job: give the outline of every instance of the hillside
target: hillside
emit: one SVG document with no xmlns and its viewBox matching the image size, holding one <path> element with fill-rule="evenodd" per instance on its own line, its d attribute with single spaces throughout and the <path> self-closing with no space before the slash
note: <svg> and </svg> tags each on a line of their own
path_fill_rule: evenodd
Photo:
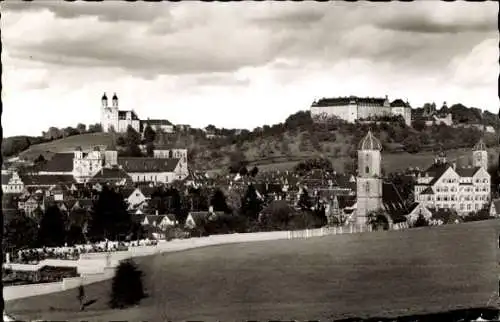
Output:
<svg viewBox="0 0 500 322">
<path fill-rule="evenodd" d="M 356 166 L 356 156 L 357 144 L 370 128 L 383 144 L 383 167 L 386 172 L 404 170 L 410 166 L 423 168 L 431 163 L 438 149 L 446 149 L 450 160 L 458 159 L 457 164 L 468 164 L 470 160 L 471 148 L 484 135 L 476 128 L 455 128 L 442 125 L 408 127 L 395 120 L 387 123 L 369 124 L 348 124 L 338 120 L 334 120 L 327 124 L 316 124 L 312 122 L 309 112 L 301 111 L 289 117 L 282 123 L 255 129 L 251 132 L 244 130 L 239 133 L 235 130 L 217 129 L 212 130 L 219 137 L 208 139 L 204 131 L 197 129 L 171 134 L 157 135 L 157 144 L 167 144 L 174 147 L 189 149 L 189 161 L 195 169 L 214 170 L 226 170 L 230 164 L 243 160 L 249 164 L 259 166 L 261 171 L 291 169 L 298 162 L 308 158 L 322 156 L 330 159 L 337 171 L 353 171 Z M 75 147 L 80 146 L 85 150 L 97 145 L 104 146 L 111 144 L 113 139 L 110 134 L 100 133 L 87 133 L 45 143 L 32 145 L 19 156 L 32 160 L 41 154 L 49 158 L 51 153 L 73 151 Z M 486 133 L 484 139 L 487 146 L 492 147 L 497 145 L 496 134 Z M 490 163 L 497 163 L 497 152 L 491 148 Z"/>
<path fill-rule="evenodd" d="M 140 258 L 136 259 L 144 273 L 144 283 L 149 296 L 137 306 L 123 310 L 110 310 L 106 304 L 110 288 L 110 280 L 85 286 L 86 297 L 96 301 L 84 311 L 80 311 L 75 290 L 6 302 L 6 312 L 23 319 L 107 321 L 129 320 L 142 321 L 220 320 L 224 321 L 249 320 L 332 320 L 350 317 L 396 316 L 444 311 L 458 308 L 483 307 L 497 292 L 497 280 L 496 239 L 500 228 L 498 220 L 397 231 L 339 235 L 297 240 L 284 240 L 222 245 Z"/>
</svg>

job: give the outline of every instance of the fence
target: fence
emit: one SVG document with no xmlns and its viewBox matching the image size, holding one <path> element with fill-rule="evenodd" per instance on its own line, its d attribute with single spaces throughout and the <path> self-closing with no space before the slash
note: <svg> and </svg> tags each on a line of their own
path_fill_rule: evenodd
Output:
<svg viewBox="0 0 500 322">
<path fill-rule="evenodd" d="M 201 247 L 234 243 L 253 242 L 285 239 L 297 239 L 349 233 L 357 233 L 371 231 L 371 227 L 343 226 L 345 227 L 326 227 L 315 229 L 292 231 L 279 231 L 235 234 L 219 235 L 215 235 L 204 237 L 185 239 L 175 239 L 171 241 L 161 241 L 155 246 L 144 246 L 132 247 L 127 251 L 86 254 L 82 254 L 82 258 L 77 261 L 62 261 L 68 266 L 72 265 L 77 267 L 80 277 L 72 278 L 64 278 L 61 282 L 53 283 L 12 286 L 4 287 L 4 298 L 6 301 L 38 295 L 53 293 L 78 287 L 81 284 L 89 284 L 109 279 L 113 277 L 114 273 L 114 269 L 121 260 L 129 258 L 146 256 L 159 253 L 181 251 Z M 16 267 L 20 265 L 27 266 L 32 266 L 31 270 L 40 268 L 40 265 L 31 265 L 15 264 Z M 393 225 L 392 229 L 404 229 L 405 225 Z"/>
</svg>

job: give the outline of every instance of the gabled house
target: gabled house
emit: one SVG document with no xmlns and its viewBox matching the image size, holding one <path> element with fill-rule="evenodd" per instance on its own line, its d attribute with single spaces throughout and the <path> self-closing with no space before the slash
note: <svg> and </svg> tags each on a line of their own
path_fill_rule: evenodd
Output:
<svg viewBox="0 0 500 322">
<path fill-rule="evenodd" d="M 2 185 L 2 192 L 5 193 L 22 193 L 24 189 L 24 183 L 21 179 L 16 171 L 12 171 L 7 173 L 2 173 L 1 177 Z"/>
<path fill-rule="evenodd" d="M 494 199 L 496 200 L 492 200 L 490 207 L 490 215 L 494 217 L 500 217 L 500 199 Z"/>
<path fill-rule="evenodd" d="M 415 203 L 408 209 L 409 213 L 405 216 L 409 225 L 411 226 L 416 222 L 420 215 L 422 215 L 427 222 L 431 222 L 430 221 L 432 217 L 432 212 L 426 207 L 425 207 L 423 203 Z"/>
</svg>

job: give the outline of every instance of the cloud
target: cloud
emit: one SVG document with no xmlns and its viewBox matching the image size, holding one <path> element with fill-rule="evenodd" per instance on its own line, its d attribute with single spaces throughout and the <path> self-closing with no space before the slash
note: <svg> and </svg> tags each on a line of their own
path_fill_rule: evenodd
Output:
<svg viewBox="0 0 500 322">
<path fill-rule="evenodd" d="M 107 22 L 126 21 L 148 22 L 153 20 L 158 17 L 168 14 L 169 6 L 164 6 L 160 7 L 146 4 L 144 5 L 137 5 L 137 3 L 125 1 L 116 2 L 102 1 L 97 2 L 83 1 L 67 2 L 69 1 L 7 1 L 2 3 L 3 12 L 17 12 L 26 11 L 31 12 L 48 11 L 57 17 L 68 19 L 82 17 L 97 17 L 98 20 Z"/>
<path fill-rule="evenodd" d="M 95 123 L 99 118 L 99 99 L 103 91 L 117 92 L 124 109 L 136 108 L 141 117 L 167 118 L 174 122 L 203 126 L 210 123 L 228 127 L 253 127 L 267 123 L 279 122 L 298 109 L 307 109 L 314 99 L 324 96 L 366 95 L 408 98 L 414 107 L 431 100 L 488 106 L 499 100 L 487 93 L 496 91 L 498 48 L 497 32 L 490 27 L 497 20 L 495 3 L 472 4 L 460 3 L 446 4 L 430 1 L 385 4 L 336 2 L 255 2 L 211 3 L 195 2 L 171 3 L 117 2 L 90 3 L 81 1 L 72 3 L 38 1 L 25 4 L 10 1 L 2 4 L 2 29 L 5 99 L 4 115 L 13 125 L 5 124 L 6 133 L 24 132 L 16 124 L 23 124 L 25 115 L 34 115 L 33 123 L 29 127 L 38 133 L 54 124 L 64 126 L 78 122 Z M 53 119 L 41 122 L 45 115 L 53 115 Z"/>
</svg>

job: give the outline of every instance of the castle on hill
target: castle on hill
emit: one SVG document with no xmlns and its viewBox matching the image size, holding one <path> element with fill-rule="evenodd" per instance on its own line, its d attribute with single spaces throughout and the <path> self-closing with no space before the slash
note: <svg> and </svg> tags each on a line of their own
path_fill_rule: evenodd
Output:
<svg viewBox="0 0 500 322">
<path fill-rule="evenodd" d="M 375 117 L 402 116 L 409 127 L 411 124 L 411 107 L 409 103 L 399 99 L 390 102 L 387 95 L 385 98 L 366 98 L 351 96 L 350 97 L 324 98 L 314 102 L 311 107 L 311 115 L 314 120 L 318 121 L 334 117 L 353 123 L 357 120 L 364 119 L 366 120 Z"/>
<path fill-rule="evenodd" d="M 119 110 L 119 101 L 115 92 L 113 96 L 111 106 L 108 105 L 108 98 L 105 92 L 101 99 L 101 124 L 103 132 L 112 132 L 123 133 L 127 131 L 128 126 L 130 126 L 139 133 L 142 133 L 148 124 L 156 131 L 161 130 L 164 132 L 169 133 L 173 132 L 173 124 L 167 120 L 163 119 L 154 119 L 140 120 L 135 110 Z"/>
</svg>

